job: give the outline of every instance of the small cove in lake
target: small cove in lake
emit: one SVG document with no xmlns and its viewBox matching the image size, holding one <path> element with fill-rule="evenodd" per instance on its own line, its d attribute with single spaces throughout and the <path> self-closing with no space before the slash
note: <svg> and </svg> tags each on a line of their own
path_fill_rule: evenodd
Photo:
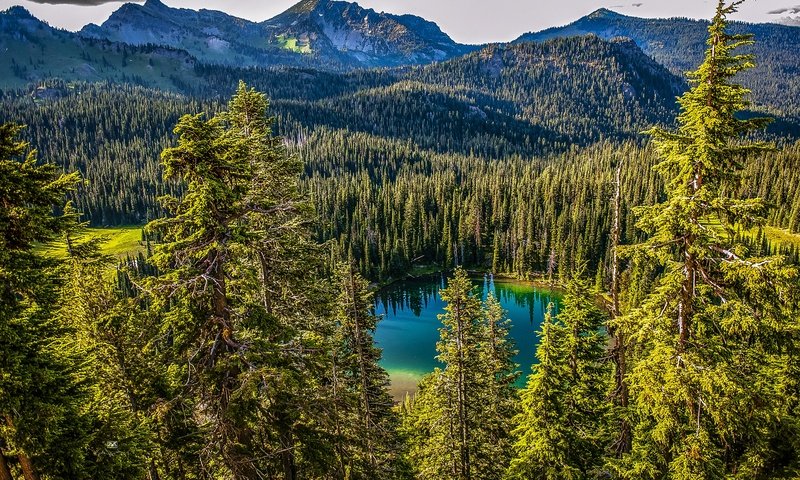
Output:
<svg viewBox="0 0 800 480">
<path fill-rule="evenodd" d="M 382 366 L 388 371 L 392 382 L 391 390 L 395 399 L 400 399 L 408 392 L 413 392 L 422 376 L 443 365 L 436 360 L 436 346 L 441 325 L 437 315 L 444 313 L 444 303 L 439 293 L 446 285 L 446 277 L 442 274 L 421 279 L 408 280 L 395 283 L 378 291 L 375 296 L 375 313 L 381 317 L 375 333 L 376 345 L 383 350 Z M 484 300 L 491 291 L 506 311 L 511 323 L 510 333 L 519 352 L 514 359 L 522 373 L 518 385 L 523 386 L 533 364 L 538 340 L 537 334 L 550 302 L 554 305 L 554 315 L 558 312 L 561 296 L 558 292 L 535 286 L 529 282 L 493 278 L 490 274 L 483 277 L 474 277 L 473 281 Z"/>
</svg>

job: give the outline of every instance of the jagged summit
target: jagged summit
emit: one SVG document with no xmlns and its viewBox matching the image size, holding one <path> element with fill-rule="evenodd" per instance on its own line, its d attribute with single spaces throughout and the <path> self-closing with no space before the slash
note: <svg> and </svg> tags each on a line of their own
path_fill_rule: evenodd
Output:
<svg viewBox="0 0 800 480">
<path fill-rule="evenodd" d="M 289 38 L 294 46 L 299 45 L 308 51 L 327 58 L 335 58 L 344 63 L 355 63 L 367 66 L 388 66 L 412 64 L 422 64 L 448 59 L 461 55 L 473 49 L 456 43 L 434 23 L 413 15 L 393 15 L 362 7 L 356 3 L 332 0 L 303 0 L 279 15 L 262 23 L 273 38 L 285 41 Z"/>
<path fill-rule="evenodd" d="M 80 35 L 136 45 L 151 44 L 167 46 L 184 50 L 205 63 L 217 63 L 235 66 L 266 65 L 311 65 L 341 68 L 410 65 L 449 59 L 464 54 L 473 48 L 455 43 L 434 23 L 412 15 L 398 16 L 363 8 L 355 3 L 330 0 L 302 0 L 274 18 L 258 23 L 235 17 L 219 11 L 170 8 L 159 0 L 148 0 L 143 4 L 128 3 L 122 6 L 102 25 L 86 25 Z"/>
<path fill-rule="evenodd" d="M 36 18 L 25 8 L 23 6 L 15 5 L 1 12 L 0 14 L 9 16 L 17 18 L 32 19 Z"/>
<path fill-rule="evenodd" d="M 311 12 L 320 7 L 320 0 L 303 0 L 288 9 L 283 13 L 299 14 Z"/>
</svg>

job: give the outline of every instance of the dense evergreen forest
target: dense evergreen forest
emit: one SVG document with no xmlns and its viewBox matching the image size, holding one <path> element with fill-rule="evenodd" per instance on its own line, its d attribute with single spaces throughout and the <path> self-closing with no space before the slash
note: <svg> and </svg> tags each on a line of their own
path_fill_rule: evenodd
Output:
<svg viewBox="0 0 800 480">
<path fill-rule="evenodd" d="M 677 75 L 692 69 L 702 61 L 705 45 L 707 22 L 686 18 L 656 19 L 623 15 L 607 9 L 601 9 L 568 25 L 525 34 L 514 42 L 540 41 L 568 36 L 594 34 L 607 39 L 618 37 L 630 38 L 636 42 L 645 53 Z M 740 52 L 756 55 L 757 61 L 755 67 L 748 71 L 741 72 L 737 80 L 751 90 L 754 103 L 773 111 L 796 117 L 800 112 L 797 101 L 799 85 L 794 80 L 799 72 L 794 52 L 798 49 L 800 40 L 793 26 L 771 23 L 759 24 L 731 22 L 730 31 L 735 34 L 752 34 L 756 42 L 752 45 L 743 46 Z"/>
<path fill-rule="evenodd" d="M 289 152 L 300 157 L 306 167 L 301 189 L 313 198 L 317 212 L 315 233 L 319 241 L 332 241 L 358 262 L 360 273 L 377 280 L 400 274 L 416 266 L 451 266 L 460 264 L 524 276 L 543 271 L 568 273 L 583 259 L 594 273 L 607 260 L 609 208 L 613 172 L 618 163 L 624 167 L 623 238 L 636 234 L 629 206 L 655 202 L 663 192 L 659 179 L 649 171 L 653 155 L 640 131 L 653 124 L 670 125 L 675 113 L 672 98 L 684 88 L 683 83 L 623 39 L 607 42 L 594 37 L 577 37 L 536 44 L 493 46 L 449 62 L 404 70 L 375 70 L 336 73 L 307 70 L 242 70 L 206 66 L 201 76 L 215 78 L 214 85 L 229 85 L 238 74 L 269 96 L 277 132 L 287 139 Z M 215 95 L 184 96 L 141 87 L 49 81 L 27 92 L 8 93 L 1 99 L 3 118 L 28 125 L 23 134 L 43 156 L 71 171 L 80 171 L 86 180 L 70 198 L 93 226 L 142 224 L 165 213 L 156 198 L 181 191 L 180 182 L 163 181 L 157 154 L 173 142 L 172 128 L 181 115 L 198 111 L 219 112 L 225 102 Z M 798 155 L 796 127 L 785 119 L 774 122 L 768 137 L 783 143 L 780 152 L 766 154 L 747 166 L 742 195 L 756 194 L 776 205 L 769 218 L 771 224 L 795 232 L 799 229 L 800 206 L 793 176 Z M 570 209 L 576 202 L 587 207 Z"/>
<path fill-rule="evenodd" d="M 729 33 L 727 19 L 741 2 L 720 2 L 709 28 L 705 56 L 684 84 L 626 42 L 583 37 L 536 44 L 493 46 L 441 64 L 397 70 L 332 73 L 294 70 L 241 80 L 231 97 L 167 93 L 136 86 L 77 84 L 54 80 L 29 91 L 3 95 L 0 140 L 0 480 L 113 479 L 680 479 L 791 479 L 800 477 L 799 247 L 767 236 L 768 227 L 800 232 L 800 147 L 790 125 L 755 115 L 737 75 L 752 68 L 753 57 L 738 53 L 752 38 Z M 448 272 L 435 369 L 421 380 L 417 392 L 395 405 L 373 336 L 377 323 L 371 286 L 423 266 Z M 565 290 L 558 314 L 552 306 L 538 334 L 537 362 L 531 372 L 518 372 L 506 314 L 496 298 L 477 295 L 466 268 L 547 280 Z M 101 238 L 86 234 L 88 225 L 142 224 L 146 253 L 122 259 L 101 254 Z M 48 255 L 41 246 L 63 241 L 65 256 Z M 228 67 L 206 67 L 208 77 L 230 75 Z M 287 74 L 305 86 L 286 87 Z"/>
</svg>

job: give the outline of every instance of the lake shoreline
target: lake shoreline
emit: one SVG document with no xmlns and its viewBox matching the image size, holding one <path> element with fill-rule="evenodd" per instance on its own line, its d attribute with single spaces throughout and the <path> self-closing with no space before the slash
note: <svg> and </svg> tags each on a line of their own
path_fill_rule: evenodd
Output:
<svg viewBox="0 0 800 480">
<path fill-rule="evenodd" d="M 544 279 L 544 273 L 535 273 L 532 275 L 543 277 L 534 279 L 522 278 L 516 275 L 508 273 L 493 273 L 487 270 L 475 269 L 464 269 L 472 277 L 479 277 L 485 275 L 492 275 L 495 280 L 520 282 L 541 289 L 557 293 L 563 293 L 566 287 L 557 281 L 551 282 Z M 448 269 L 429 267 L 425 267 L 419 270 L 413 270 L 406 273 L 400 277 L 387 279 L 381 282 L 372 282 L 369 287 L 375 292 L 385 289 L 399 282 L 432 279 L 443 274 L 448 274 L 454 271 L 453 269 Z"/>
<path fill-rule="evenodd" d="M 435 360 L 437 353 L 434 346 L 439 341 L 441 324 L 437 317 L 444 312 L 445 304 L 439 294 L 446 283 L 442 271 L 396 281 L 377 291 L 375 299 L 375 312 L 382 317 L 377 326 L 375 337 L 376 346 L 382 350 L 381 366 L 388 372 L 390 381 L 389 390 L 395 402 L 401 402 L 407 395 L 416 393 L 419 381 L 437 367 L 444 367 Z M 506 311 L 511 323 L 510 335 L 519 351 L 514 360 L 519 366 L 521 387 L 535 360 L 535 353 L 538 337 L 537 333 L 550 305 L 556 304 L 554 314 L 558 309 L 564 291 L 548 283 L 520 279 L 509 276 L 488 276 L 486 272 L 471 270 L 471 278 L 482 299 L 493 293 Z"/>
</svg>

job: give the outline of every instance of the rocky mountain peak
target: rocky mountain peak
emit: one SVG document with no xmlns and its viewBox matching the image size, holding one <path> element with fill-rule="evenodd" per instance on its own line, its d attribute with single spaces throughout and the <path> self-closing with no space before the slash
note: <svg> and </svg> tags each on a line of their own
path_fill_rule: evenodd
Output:
<svg viewBox="0 0 800 480">
<path fill-rule="evenodd" d="M 0 13 L 0 14 L 20 19 L 35 19 L 35 17 L 25 8 L 19 5 L 15 5 Z"/>
</svg>

